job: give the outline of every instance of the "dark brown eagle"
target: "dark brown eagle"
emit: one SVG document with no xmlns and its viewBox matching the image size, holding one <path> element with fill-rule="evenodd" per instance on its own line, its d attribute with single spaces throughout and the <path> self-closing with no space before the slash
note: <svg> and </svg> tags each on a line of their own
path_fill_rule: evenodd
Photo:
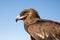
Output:
<svg viewBox="0 0 60 40">
<path fill-rule="evenodd" d="M 31 40 L 60 40 L 60 23 L 54 21 L 41 19 L 38 14 L 38 13 L 35 9 L 31 8 L 30 9 L 26 9 L 22 11 L 19 15 L 18 17 L 17 15 L 16 22 L 19 20 L 23 20 L 24 22 L 24 27 L 27 32 L 27 34 L 28 32 L 31 37 Z"/>
</svg>

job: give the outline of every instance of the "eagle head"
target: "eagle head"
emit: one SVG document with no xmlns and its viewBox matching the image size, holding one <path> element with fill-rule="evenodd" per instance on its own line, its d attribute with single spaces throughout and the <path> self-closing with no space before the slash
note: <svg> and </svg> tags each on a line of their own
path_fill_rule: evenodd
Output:
<svg viewBox="0 0 60 40">
<path fill-rule="evenodd" d="M 32 17 L 30 18 L 34 17 L 38 17 L 39 19 L 39 17 L 36 10 L 32 8 L 28 8 L 30 9 L 26 9 L 22 11 L 21 12 L 16 18 L 16 22 L 19 20 L 26 20 L 24 19 L 28 18 Z"/>
</svg>

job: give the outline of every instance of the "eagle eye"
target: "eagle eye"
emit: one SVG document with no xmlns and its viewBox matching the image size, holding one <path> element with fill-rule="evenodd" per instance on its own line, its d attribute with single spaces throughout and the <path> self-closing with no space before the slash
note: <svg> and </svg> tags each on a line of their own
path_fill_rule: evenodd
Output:
<svg viewBox="0 0 60 40">
<path fill-rule="evenodd" d="M 22 13 L 28 13 L 26 11 Z"/>
<path fill-rule="evenodd" d="M 20 14 L 21 16 L 25 15 L 26 12 L 23 12 Z"/>
</svg>

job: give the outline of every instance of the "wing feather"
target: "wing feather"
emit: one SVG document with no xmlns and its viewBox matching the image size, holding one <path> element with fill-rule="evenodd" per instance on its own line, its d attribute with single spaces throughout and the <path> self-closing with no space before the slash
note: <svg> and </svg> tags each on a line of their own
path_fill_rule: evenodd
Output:
<svg viewBox="0 0 60 40">
<path fill-rule="evenodd" d="M 50 22 L 50 21 L 48 21 L 46 22 L 46 21 L 39 22 L 37 21 L 38 23 L 31 25 L 31 27 L 32 29 L 30 29 L 32 31 L 32 33 L 30 32 L 34 37 L 35 35 L 43 39 L 47 39 L 49 38 L 53 40 L 60 40 L 60 24 L 56 24 L 55 22 Z M 34 34 L 36 34 L 34 35 Z"/>
</svg>

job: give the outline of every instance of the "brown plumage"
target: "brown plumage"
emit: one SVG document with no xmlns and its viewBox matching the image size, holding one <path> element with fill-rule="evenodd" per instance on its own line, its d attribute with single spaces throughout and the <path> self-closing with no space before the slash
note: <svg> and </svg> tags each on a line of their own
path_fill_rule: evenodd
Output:
<svg viewBox="0 0 60 40">
<path fill-rule="evenodd" d="M 31 40 L 60 40 L 60 23 L 54 21 L 41 19 L 38 14 L 38 13 L 35 9 L 29 8 L 31 9 L 26 9 L 22 11 L 18 17 L 17 16 L 16 21 L 19 20 L 23 20 L 24 22 L 24 27 L 27 32 L 28 32 L 31 37 Z"/>
</svg>

